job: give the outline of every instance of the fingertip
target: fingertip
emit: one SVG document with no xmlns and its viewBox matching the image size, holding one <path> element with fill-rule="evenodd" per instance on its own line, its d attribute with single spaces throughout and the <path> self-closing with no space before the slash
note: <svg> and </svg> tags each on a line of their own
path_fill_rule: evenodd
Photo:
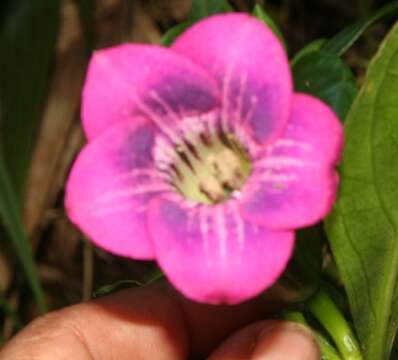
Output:
<svg viewBox="0 0 398 360">
<path fill-rule="evenodd" d="M 294 360 L 319 360 L 321 357 L 319 347 L 315 338 L 308 329 L 301 325 L 284 321 L 279 321 L 274 324 L 264 329 L 261 333 L 259 337 L 252 356 L 251 360 L 281 360 L 285 359 Z"/>
<path fill-rule="evenodd" d="M 236 333 L 224 342 L 212 355 L 209 360 L 293 360 L 319 360 L 321 357 L 320 349 L 315 338 L 309 330 L 302 326 L 297 324 L 284 321 L 274 321 L 270 320 L 251 325 Z"/>
</svg>

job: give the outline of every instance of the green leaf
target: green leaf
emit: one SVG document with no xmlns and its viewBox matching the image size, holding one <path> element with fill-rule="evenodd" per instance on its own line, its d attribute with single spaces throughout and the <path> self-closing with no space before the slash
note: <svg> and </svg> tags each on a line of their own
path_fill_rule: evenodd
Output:
<svg viewBox="0 0 398 360">
<path fill-rule="evenodd" d="M 341 168 L 341 180 L 340 191 L 334 211 L 327 221 L 327 233 L 343 281 L 346 288 L 355 325 L 368 360 L 387 359 L 391 350 L 394 337 L 398 324 L 398 205 L 398 60 L 398 25 L 397 23 L 384 42 L 369 67 L 364 84 L 349 113 L 346 124 L 346 143 Z"/>
<path fill-rule="evenodd" d="M 20 0 L 2 0 L 0 24 L 0 101 L 2 120 L 0 124 L 0 142 L 11 182 L 21 203 L 36 133 L 39 123 L 47 90 L 51 61 L 58 31 L 60 0 L 36 0 L 32 1 Z"/>
<path fill-rule="evenodd" d="M 24 230 L 19 211 L 17 198 L 12 188 L 8 174 L 2 157 L 0 155 L 0 216 L 9 234 L 12 244 L 14 247 L 31 288 L 37 304 L 42 312 L 46 311 L 46 306 L 43 291 L 39 279 L 39 277 L 36 265 L 33 259 L 29 241 Z"/>
<path fill-rule="evenodd" d="M 305 56 L 311 53 L 319 51 L 327 40 L 322 38 L 313 41 L 308 44 L 303 48 L 295 54 L 295 55 L 291 61 L 291 66 L 294 67 L 298 61 L 302 59 Z"/>
<path fill-rule="evenodd" d="M 303 55 L 293 66 L 293 73 L 295 88 L 296 91 L 307 93 L 318 97 L 330 105 L 343 121 L 357 93 L 356 80 L 350 69 L 338 56 L 322 50 Z"/>
<path fill-rule="evenodd" d="M 253 15 L 270 27 L 271 29 L 284 45 L 286 49 L 286 42 L 279 28 L 276 24 L 275 22 L 260 4 L 256 4 L 253 11 Z"/>
<path fill-rule="evenodd" d="M 193 24 L 193 21 L 188 21 L 178 24 L 171 28 L 163 35 L 161 40 L 161 44 L 168 47 L 169 46 L 173 43 L 176 38 L 181 34 L 189 27 Z"/>
<path fill-rule="evenodd" d="M 159 280 L 164 279 L 164 276 L 162 272 L 159 268 L 156 268 L 146 276 L 144 281 L 142 282 L 135 280 L 123 280 L 110 284 L 103 286 L 95 291 L 93 294 L 93 298 L 97 298 L 109 295 L 124 289 L 146 286 Z"/>
<path fill-rule="evenodd" d="M 146 285 L 156 282 L 165 278 L 165 276 L 161 270 L 159 269 L 161 268 L 156 268 L 156 269 L 146 276 L 144 283 Z"/>
<path fill-rule="evenodd" d="M 398 1 L 393 1 L 395 2 L 390 3 L 379 9 L 379 10 L 372 14 L 346 28 L 339 33 L 331 39 L 327 41 L 323 47 L 323 49 L 330 52 L 340 56 L 346 52 L 352 45 L 370 26 L 388 16 L 396 15 L 398 12 Z"/>
<path fill-rule="evenodd" d="M 232 11 L 233 9 L 227 0 L 193 0 L 191 10 L 188 19 L 191 20 L 196 21 L 214 14 Z"/>
<path fill-rule="evenodd" d="M 122 280 L 112 284 L 106 285 L 94 291 L 93 296 L 93 298 L 98 298 L 106 296 L 124 289 L 139 287 L 143 286 L 143 284 L 138 281 L 134 280 Z"/>
</svg>

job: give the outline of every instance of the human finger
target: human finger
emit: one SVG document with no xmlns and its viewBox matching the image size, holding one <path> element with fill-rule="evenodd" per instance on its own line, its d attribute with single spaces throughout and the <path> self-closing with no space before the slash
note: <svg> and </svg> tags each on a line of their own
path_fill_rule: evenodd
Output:
<svg viewBox="0 0 398 360">
<path fill-rule="evenodd" d="M 302 326 L 294 323 L 283 321 L 268 320 L 252 324 L 240 330 L 227 339 L 210 357 L 209 360 L 319 360 L 321 357 L 320 350 L 314 337 L 309 330 Z"/>
<path fill-rule="evenodd" d="M 42 360 L 75 359 L 144 359 L 148 358 L 165 359 L 186 359 L 189 353 L 195 353 L 204 356 L 221 340 L 236 329 L 262 317 L 271 308 L 266 306 L 263 299 L 257 299 L 235 306 L 212 306 L 195 303 L 183 298 L 165 284 L 157 284 L 153 286 L 125 290 L 104 298 L 62 309 L 37 320 L 28 326 L 7 345 L 0 354 L 0 360 L 38 359 Z"/>
</svg>

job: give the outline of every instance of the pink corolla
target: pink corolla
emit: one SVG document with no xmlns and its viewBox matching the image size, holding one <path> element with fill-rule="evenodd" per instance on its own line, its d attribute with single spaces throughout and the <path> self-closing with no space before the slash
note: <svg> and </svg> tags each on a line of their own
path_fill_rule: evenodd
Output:
<svg viewBox="0 0 398 360">
<path fill-rule="evenodd" d="M 291 75 L 286 54 L 279 41 L 263 23 L 245 14 L 230 14 L 211 17 L 198 23 L 181 35 L 169 49 L 152 45 L 125 44 L 96 52 L 91 61 L 83 93 L 82 112 L 83 125 L 88 141 L 73 166 L 66 188 L 66 208 L 71 220 L 99 246 L 115 254 L 136 259 L 155 259 L 172 284 L 189 298 L 208 303 L 236 303 L 253 297 L 272 285 L 285 269 L 294 245 L 294 230 L 317 222 L 330 210 L 334 200 L 338 179 L 334 168 L 339 157 L 342 140 L 342 130 L 338 120 L 329 107 L 313 97 L 293 92 Z"/>
</svg>

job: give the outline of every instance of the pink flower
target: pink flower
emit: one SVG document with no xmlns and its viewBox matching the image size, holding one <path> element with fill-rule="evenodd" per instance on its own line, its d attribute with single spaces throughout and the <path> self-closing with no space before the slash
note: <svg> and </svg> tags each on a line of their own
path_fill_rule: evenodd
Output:
<svg viewBox="0 0 398 360">
<path fill-rule="evenodd" d="M 342 129 L 334 113 L 324 104 L 311 96 L 294 93 L 287 57 L 278 39 L 258 20 L 243 14 L 231 14 L 212 17 L 198 23 L 179 37 L 170 49 L 151 45 L 127 44 L 96 52 L 91 61 L 83 94 L 82 115 L 84 128 L 89 142 L 80 153 L 73 167 L 66 189 L 66 207 L 70 218 L 97 245 L 115 254 L 137 259 L 156 259 L 171 283 L 189 298 L 208 303 L 236 303 L 255 296 L 273 284 L 285 269 L 294 245 L 294 229 L 318 222 L 330 209 L 334 200 L 338 179 L 334 167 L 339 157 L 342 140 Z"/>
</svg>

